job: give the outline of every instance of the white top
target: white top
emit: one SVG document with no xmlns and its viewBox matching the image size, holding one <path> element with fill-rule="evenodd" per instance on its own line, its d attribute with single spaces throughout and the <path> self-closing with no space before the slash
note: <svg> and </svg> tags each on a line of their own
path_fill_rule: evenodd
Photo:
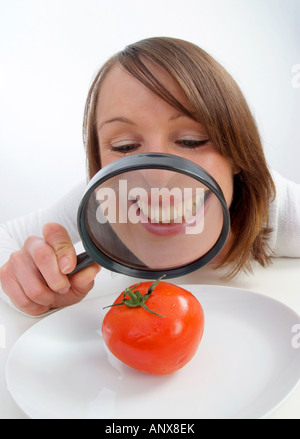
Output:
<svg viewBox="0 0 300 439">
<path fill-rule="evenodd" d="M 66 228 L 74 244 L 78 242 L 80 238 L 77 228 L 77 210 L 86 187 L 85 182 L 82 182 L 60 200 L 52 206 L 0 225 L 0 267 L 8 260 L 11 253 L 22 248 L 24 241 L 30 236 L 42 236 L 42 229 L 45 224 L 49 222 L 55 222 L 60 224 Z M 269 239 L 269 245 L 273 255 L 279 257 L 300 257 L 300 185 L 294 183 L 284 178 L 275 172 L 271 172 L 276 186 L 277 194 L 276 199 L 270 204 L 269 221 L 269 225 L 273 230 Z M 11 306 L 13 306 L 7 296 L 0 290 L 0 297 Z"/>
</svg>

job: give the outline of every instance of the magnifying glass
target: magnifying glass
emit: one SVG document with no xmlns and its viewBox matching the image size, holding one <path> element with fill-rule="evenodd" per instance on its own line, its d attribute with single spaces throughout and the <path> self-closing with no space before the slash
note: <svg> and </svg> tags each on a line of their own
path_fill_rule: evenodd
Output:
<svg viewBox="0 0 300 439">
<path fill-rule="evenodd" d="M 113 162 L 100 170 L 90 182 L 81 201 L 78 212 L 78 229 L 86 252 L 78 255 L 76 268 L 70 276 L 95 262 L 112 271 L 135 277 L 155 279 L 163 275 L 170 278 L 184 275 L 204 266 L 217 256 L 223 247 L 228 237 L 230 225 L 230 215 L 222 191 L 216 181 L 202 168 L 193 162 L 178 156 L 158 153 L 147 153 L 128 156 Z"/>
</svg>

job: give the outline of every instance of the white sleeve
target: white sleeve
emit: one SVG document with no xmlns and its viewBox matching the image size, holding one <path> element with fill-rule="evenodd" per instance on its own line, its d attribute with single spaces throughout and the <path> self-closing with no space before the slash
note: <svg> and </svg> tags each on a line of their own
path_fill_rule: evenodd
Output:
<svg viewBox="0 0 300 439">
<path fill-rule="evenodd" d="M 26 239 L 31 236 L 42 236 L 42 229 L 45 224 L 51 222 L 55 222 L 60 224 L 66 228 L 69 234 L 71 239 L 74 244 L 80 240 L 80 238 L 77 227 L 77 211 L 86 186 L 86 182 L 82 182 L 52 206 L 46 209 L 41 209 L 35 212 L 19 218 L 12 220 L 0 225 L 0 267 L 6 263 L 12 253 L 21 249 Z M 0 287 L 0 298 L 10 305 L 12 305 L 7 295 L 2 292 Z"/>
<path fill-rule="evenodd" d="M 270 204 L 269 219 L 269 225 L 273 230 L 270 237 L 269 245 L 274 256 L 281 257 L 300 257 L 300 185 L 286 179 L 281 176 L 276 172 L 272 170 L 272 175 L 276 188 L 276 199 Z"/>
</svg>

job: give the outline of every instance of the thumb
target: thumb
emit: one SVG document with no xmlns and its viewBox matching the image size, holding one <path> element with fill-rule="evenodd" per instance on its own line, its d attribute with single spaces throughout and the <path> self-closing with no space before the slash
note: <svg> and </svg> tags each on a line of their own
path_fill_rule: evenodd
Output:
<svg viewBox="0 0 300 439">
<path fill-rule="evenodd" d="M 65 274 L 69 274 L 75 269 L 77 260 L 76 253 L 72 242 L 67 231 L 64 227 L 59 224 L 55 223 L 47 223 L 43 228 L 43 236 L 46 243 L 52 247 L 57 257 L 58 264 L 61 271 Z"/>
</svg>

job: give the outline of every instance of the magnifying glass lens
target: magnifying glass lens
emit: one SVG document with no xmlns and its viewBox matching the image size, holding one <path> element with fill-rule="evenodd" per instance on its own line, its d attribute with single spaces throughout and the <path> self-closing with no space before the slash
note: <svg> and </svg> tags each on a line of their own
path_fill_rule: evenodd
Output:
<svg viewBox="0 0 300 439">
<path fill-rule="evenodd" d="M 146 277 L 154 277 L 162 273 L 171 273 L 173 277 L 190 271 L 208 262 L 219 252 L 227 238 L 229 227 L 229 216 L 222 192 L 213 179 L 196 165 L 179 157 L 168 156 L 163 154 L 153 156 L 145 154 L 135 157 L 135 166 L 126 166 L 131 162 L 121 159 L 127 165 L 122 166 L 118 162 L 118 169 L 111 172 L 100 173 L 100 178 L 96 178 L 84 198 L 79 215 L 79 227 L 84 243 L 93 260 L 115 271 Z M 172 158 L 172 164 L 165 165 L 160 161 Z M 187 165 L 191 166 L 192 171 L 187 172 Z M 175 164 L 182 165 L 175 169 Z M 195 165 L 197 173 L 195 178 Z"/>
</svg>

